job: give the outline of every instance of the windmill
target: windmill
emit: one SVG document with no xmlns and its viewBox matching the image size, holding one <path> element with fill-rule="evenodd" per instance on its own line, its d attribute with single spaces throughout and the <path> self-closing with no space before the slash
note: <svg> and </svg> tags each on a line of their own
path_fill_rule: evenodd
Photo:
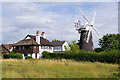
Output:
<svg viewBox="0 0 120 80">
<path fill-rule="evenodd" d="M 93 51 L 93 47 L 92 34 L 92 28 L 97 34 L 97 35 L 101 37 L 99 33 L 96 29 L 93 24 L 94 24 L 94 22 L 96 13 L 95 11 L 91 24 L 90 21 L 88 19 L 80 9 L 78 6 L 78 8 L 79 10 L 82 15 L 86 21 L 84 25 L 81 25 L 81 21 L 79 20 L 75 21 L 75 25 L 76 29 L 80 35 L 80 44 L 79 42 L 80 49 L 83 49 L 87 51 Z"/>
</svg>

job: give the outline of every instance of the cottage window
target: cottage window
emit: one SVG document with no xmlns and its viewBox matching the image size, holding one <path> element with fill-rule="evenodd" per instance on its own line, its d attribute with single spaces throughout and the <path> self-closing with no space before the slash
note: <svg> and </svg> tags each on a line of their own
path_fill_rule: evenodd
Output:
<svg viewBox="0 0 120 80">
<path fill-rule="evenodd" d="M 36 46 L 33 47 L 36 48 Z"/>
<path fill-rule="evenodd" d="M 19 46 L 16 46 L 16 49 L 19 49 Z"/>
<path fill-rule="evenodd" d="M 19 50 L 21 50 L 21 46 L 19 46 Z"/>
<path fill-rule="evenodd" d="M 16 49 L 15 45 L 14 48 L 15 49 Z"/>
<path fill-rule="evenodd" d="M 30 46 L 30 49 L 32 49 L 32 46 Z"/>
<path fill-rule="evenodd" d="M 55 46 L 54 49 L 54 51 L 61 51 L 61 46 Z"/>
<path fill-rule="evenodd" d="M 30 49 L 30 46 L 25 46 L 25 49 Z"/>
<path fill-rule="evenodd" d="M 44 46 L 41 46 L 41 49 L 44 49 Z"/>
<path fill-rule="evenodd" d="M 50 47 L 49 45 L 49 49 L 52 49 L 51 45 Z"/>
<path fill-rule="evenodd" d="M 23 45 L 22 49 L 24 50 L 25 49 Z"/>
<path fill-rule="evenodd" d="M 48 49 L 49 49 L 49 46 L 46 46 L 43 48 Z"/>
</svg>

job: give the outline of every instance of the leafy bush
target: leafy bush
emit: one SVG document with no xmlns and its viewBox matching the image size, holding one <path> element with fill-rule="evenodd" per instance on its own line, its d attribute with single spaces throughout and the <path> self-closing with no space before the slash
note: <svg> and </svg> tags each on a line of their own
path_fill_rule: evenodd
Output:
<svg viewBox="0 0 120 80">
<path fill-rule="evenodd" d="M 3 58 L 7 58 L 7 53 L 6 52 L 2 52 Z"/>
<path fill-rule="evenodd" d="M 14 58 L 17 59 L 23 59 L 23 58 L 22 54 L 18 53 L 16 53 L 15 55 L 14 53 Z"/>
<path fill-rule="evenodd" d="M 77 61 L 88 61 L 95 62 L 96 61 L 101 62 L 114 63 L 118 63 L 120 58 L 120 53 L 119 55 L 118 50 L 114 50 L 104 51 L 98 53 L 94 52 L 89 52 L 82 50 L 78 51 L 80 52 L 75 52 L 71 51 L 73 52 L 58 53 L 47 53 L 43 54 L 43 58 L 50 59 L 63 59 L 61 58 L 68 59 L 73 59 Z"/>
<path fill-rule="evenodd" d="M 25 59 L 32 59 L 32 56 L 26 56 Z"/>
<path fill-rule="evenodd" d="M 79 50 L 79 46 L 76 42 L 76 40 L 72 41 L 70 44 L 69 42 L 70 50 L 74 52 L 79 52 L 80 48 Z"/>
<path fill-rule="evenodd" d="M 95 52 L 100 52 L 104 50 L 101 48 L 95 48 L 95 50 L 94 48 Z"/>
<path fill-rule="evenodd" d="M 10 52 L 7 56 L 6 54 L 6 58 L 18 59 L 22 59 L 23 57 L 21 53 L 16 53 Z"/>
<path fill-rule="evenodd" d="M 49 55 L 47 54 L 51 52 L 43 51 L 42 53 L 43 57 L 42 55 L 43 58 L 47 57 L 47 59 Z"/>
<path fill-rule="evenodd" d="M 14 58 L 15 54 L 11 51 L 7 56 L 6 54 L 6 58 Z"/>
</svg>

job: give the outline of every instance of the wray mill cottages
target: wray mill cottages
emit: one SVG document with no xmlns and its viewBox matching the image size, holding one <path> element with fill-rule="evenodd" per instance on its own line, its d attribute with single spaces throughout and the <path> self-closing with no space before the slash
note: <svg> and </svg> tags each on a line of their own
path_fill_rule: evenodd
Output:
<svg viewBox="0 0 120 80">
<path fill-rule="evenodd" d="M 21 53 L 23 55 L 23 59 L 25 59 L 26 56 L 32 56 L 32 58 L 37 59 L 41 58 L 42 54 L 43 51 L 47 51 L 52 53 L 53 52 L 64 52 L 65 50 L 65 45 L 68 51 L 69 49 L 70 51 L 70 48 L 67 42 L 65 41 L 59 41 L 51 42 L 47 40 L 45 36 L 45 32 L 42 32 L 41 37 L 39 31 L 37 31 L 36 36 L 34 35 L 28 35 L 22 40 L 12 45 L 14 47 L 12 48 L 14 53 Z"/>
</svg>

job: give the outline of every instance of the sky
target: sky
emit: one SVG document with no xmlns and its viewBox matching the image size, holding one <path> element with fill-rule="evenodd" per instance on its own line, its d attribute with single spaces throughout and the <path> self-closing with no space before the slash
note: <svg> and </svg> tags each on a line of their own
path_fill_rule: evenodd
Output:
<svg viewBox="0 0 120 80">
<path fill-rule="evenodd" d="M 2 4 L 0 4 L 1 7 L 2 5 L 2 12 L 0 18 L 0 22 L 2 25 L 0 32 L 2 32 L 2 38 L 0 38 L 1 41 L 2 39 L 2 44 L 10 44 L 15 43 L 23 39 L 24 39 L 25 36 L 29 34 L 35 35 L 37 30 L 41 31 L 40 32 L 40 33 L 45 32 L 46 36 L 47 39 L 51 41 L 55 39 L 60 40 L 65 40 L 70 43 L 72 40 L 76 40 L 76 42 L 80 38 L 78 33 L 75 29 L 74 25 L 74 21 L 79 19 L 84 25 L 85 20 L 78 10 L 78 6 L 81 8 L 82 12 L 86 15 L 89 20 L 90 21 L 91 21 L 93 17 L 94 11 L 96 11 L 96 15 L 95 19 L 94 26 L 99 32 L 101 35 L 102 36 L 108 33 L 108 34 L 113 33 L 118 33 L 118 3 L 116 2 L 2 2 Z M 93 31 L 92 31 L 93 35 L 93 39 L 94 47 L 100 47 L 98 46 L 99 36 Z"/>
</svg>

